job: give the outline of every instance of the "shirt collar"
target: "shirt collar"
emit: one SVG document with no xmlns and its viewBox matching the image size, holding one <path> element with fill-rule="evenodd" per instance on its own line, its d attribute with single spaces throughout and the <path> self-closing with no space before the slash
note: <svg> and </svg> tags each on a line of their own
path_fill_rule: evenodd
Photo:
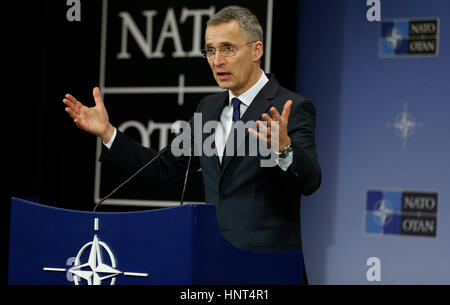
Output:
<svg viewBox="0 0 450 305">
<path fill-rule="evenodd" d="M 248 107 L 259 92 L 265 85 L 269 80 L 264 72 L 261 69 L 262 73 L 258 81 L 250 88 L 239 96 L 235 96 L 229 89 L 229 105 L 231 105 L 231 99 L 237 97 L 244 104 Z"/>
</svg>

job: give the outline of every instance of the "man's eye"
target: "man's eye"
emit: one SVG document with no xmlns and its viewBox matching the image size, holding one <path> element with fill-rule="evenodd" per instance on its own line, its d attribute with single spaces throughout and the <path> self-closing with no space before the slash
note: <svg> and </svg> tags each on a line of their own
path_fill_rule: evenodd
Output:
<svg viewBox="0 0 450 305">
<path fill-rule="evenodd" d="M 225 46 L 225 48 L 224 46 L 225 50 L 230 51 L 234 50 L 234 46 Z"/>
<path fill-rule="evenodd" d="M 207 52 L 213 54 L 211 53 L 215 53 L 216 49 L 215 51 L 215 48 L 207 48 Z"/>
</svg>

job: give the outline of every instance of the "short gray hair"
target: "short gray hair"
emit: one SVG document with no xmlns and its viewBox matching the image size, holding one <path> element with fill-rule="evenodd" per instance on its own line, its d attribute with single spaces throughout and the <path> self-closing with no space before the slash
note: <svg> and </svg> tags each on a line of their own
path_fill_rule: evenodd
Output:
<svg viewBox="0 0 450 305">
<path fill-rule="evenodd" d="M 212 25 L 218 25 L 231 22 L 235 20 L 239 22 L 242 31 L 244 36 L 250 41 L 263 41 L 263 30 L 256 16 L 248 9 L 243 7 L 235 6 L 227 6 L 221 10 L 211 17 L 207 23 L 207 28 Z"/>
</svg>

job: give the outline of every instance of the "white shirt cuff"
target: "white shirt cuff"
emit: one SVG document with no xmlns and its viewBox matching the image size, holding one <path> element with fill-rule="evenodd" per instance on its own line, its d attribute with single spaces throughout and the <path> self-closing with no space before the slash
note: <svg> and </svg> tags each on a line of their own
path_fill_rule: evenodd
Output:
<svg viewBox="0 0 450 305">
<path fill-rule="evenodd" d="M 103 141 L 103 144 L 109 149 L 110 149 L 112 145 L 117 134 L 117 131 L 115 127 L 114 126 L 114 131 L 112 136 L 110 140 L 109 139 L 108 143 L 104 143 Z"/>
<path fill-rule="evenodd" d="M 295 152 L 291 152 L 288 156 L 284 158 L 280 158 L 278 154 L 274 154 L 276 155 L 276 161 L 280 168 L 284 171 L 286 171 L 291 164 L 292 164 L 293 160 L 293 153 Z"/>
</svg>

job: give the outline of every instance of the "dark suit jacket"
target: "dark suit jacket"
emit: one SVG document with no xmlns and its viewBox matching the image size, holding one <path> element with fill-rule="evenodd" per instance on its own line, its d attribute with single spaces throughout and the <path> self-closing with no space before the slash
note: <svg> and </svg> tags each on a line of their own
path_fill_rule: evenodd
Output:
<svg viewBox="0 0 450 305">
<path fill-rule="evenodd" d="M 273 167 L 261 167 L 261 156 L 225 156 L 221 167 L 217 156 L 194 156 L 191 161 L 191 170 L 201 168 L 203 177 L 205 193 L 205 201 L 216 205 L 217 220 L 224 236 L 231 244 L 242 249 L 258 251 L 292 251 L 301 249 L 300 218 L 300 205 L 301 195 L 310 195 L 319 187 L 321 180 L 321 173 L 315 150 L 315 107 L 309 100 L 280 86 L 273 75 L 268 74 L 269 81 L 257 95 L 242 117 L 243 122 L 258 120 L 273 105 L 281 114 L 285 103 L 290 98 L 293 102 L 288 123 L 288 133 L 291 139 L 293 150 L 293 162 L 285 173 L 277 164 Z M 131 170 L 136 170 L 157 154 L 156 150 L 144 148 L 119 131 L 110 150 L 104 147 L 100 158 L 101 162 L 111 162 Z M 188 157 L 175 157 L 168 148 L 151 166 L 147 167 L 144 174 L 151 179 L 166 181 L 186 173 Z M 203 123 L 212 120 L 219 121 L 222 110 L 228 102 L 228 90 L 202 98 L 196 112 L 201 113 Z M 245 135 L 245 145 L 248 145 L 250 134 Z M 203 134 L 203 142 L 212 133 Z"/>
</svg>

